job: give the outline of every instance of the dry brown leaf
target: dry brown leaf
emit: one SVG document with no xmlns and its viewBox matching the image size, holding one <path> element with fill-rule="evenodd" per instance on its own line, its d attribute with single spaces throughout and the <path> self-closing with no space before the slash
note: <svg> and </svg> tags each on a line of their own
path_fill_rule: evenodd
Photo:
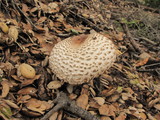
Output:
<svg viewBox="0 0 160 120">
<path fill-rule="evenodd" d="M 93 115 L 95 115 L 98 114 L 94 111 L 88 111 Z"/>
<path fill-rule="evenodd" d="M 92 98 L 100 105 L 103 105 L 105 103 L 105 99 L 101 97 L 96 97 Z"/>
<path fill-rule="evenodd" d="M 89 89 L 92 95 L 95 96 L 96 96 L 96 93 L 92 87 L 89 87 Z M 88 92 L 88 94 L 89 94 L 89 93 Z"/>
<path fill-rule="evenodd" d="M 40 19 L 36 22 L 38 23 L 42 23 L 47 20 L 47 17 L 40 17 Z"/>
<path fill-rule="evenodd" d="M 107 89 L 102 91 L 101 94 L 103 96 L 107 97 L 112 95 L 112 93 L 113 95 L 115 91 L 116 93 L 116 88 L 114 88 L 110 90 Z"/>
<path fill-rule="evenodd" d="M 44 112 L 45 114 L 44 109 L 38 108 L 31 106 L 26 107 L 30 110 L 37 112 L 41 114 L 44 114 Z"/>
<path fill-rule="evenodd" d="M 117 33 L 119 34 L 114 34 L 115 39 L 120 41 L 124 39 L 124 33 L 122 32 Z"/>
<path fill-rule="evenodd" d="M 150 107 L 150 108 L 154 106 L 156 103 L 160 101 L 160 98 L 154 98 L 156 99 L 152 100 L 148 103 L 148 107 Z"/>
<path fill-rule="evenodd" d="M 139 59 L 142 60 L 148 58 L 150 58 L 152 56 L 146 52 L 144 52 L 139 55 Z"/>
<path fill-rule="evenodd" d="M 149 113 L 147 113 L 147 115 L 149 119 L 150 120 L 158 120 L 156 118 Z"/>
<path fill-rule="evenodd" d="M 89 95 L 89 86 L 86 84 L 84 84 L 81 91 L 81 94 L 84 94 Z"/>
<path fill-rule="evenodd" d="M 5 24 L 7 23 L 1 22 L 0 23 L 0 28 L 4 33 L 8 33 L 9 29 L 7 25 Z"/>
<path fill-rule="evenodd" d="M 154 107 L 155 108 L 158 110 L 160 110 L 160 104 L 155 104 Z"/>
<path fill-rule="evenodd" d="M 84 109 L 86 109 L 86 108 L 88 104 L 88 96 L 85 94 L 83 94 L 79 96 L 76 101 L 76 104 L 80 107 Z"/>
<path fill-rule="evenodd" d="M 160 120 L 160 113 L 157 113 L 155 116 L 156 119 L 159 120 Z"/>
<path fill-rule="evenodd" d="M 9 82 L 7 80 L 3 80 L 1 83 L 2 87 L 2 95 L 0 97 L 3 98 L 7 96 L 9 92 L 10 88 L 9 86 Z"/>
<path fill-rule="evenodd" d="M 89 105 L 90 107 L 98 109 L 100 106 L 95 100 L 91 99 L 89 103 Z"/>
<path fill-rule="evenodd" d="M 24 32 L 29 31 L 27 30 L 32 30 L 32 27 L 30 23 L 24 24 L 26 23 L 21 23 L 23 26 Z"/>
<path fill-rule="evenodd" d="M 111 118 L 106 116 L 103 116 L 99 119 L 104 120 L 111 120 Z"/>
<path fill-rule="evenodd" d="M 58 12 L 60 8 L 59 8 L 57 3 L 56 2 L 52 2 L 48 4 L 48 13 L 53 13 Z"/>
<path fill-rule="evenodd" d="M 142 112 L 140 113 L 139 114 L 139 115 L 142 120 L 146 120 L 147 118 L 146 114 Z"/>
<path fill-rule="evenodd" d="M 31 96 L 30 95 L 26 95 L 24 96 L 20 96 L 17 98 L 17 102 L 19 102 L 16 104 L 25 103 L 27 103 L 30 98 L 31 100 Z"/>
<path fill-rule="evenodd" d="M 25 87 L 27 88 L 20 89 L 18 92 L 18 94 L 24 95 L 28 95 L 26 94 L 33 96 L 35 96 L 37 91 L 38 90 L 32 87 Z"/>
<path fill-rule="evenodd" d="M 118 110 L 112 105 L 105 104 L 103 105 L 98 109 L 101 116 L 102 115 L 111 116 L 115 117 L 115 112 Z"/>
<path fill-rule="evenodd" d="M 55 80 L 56 81 L 52 81 L 46 86 L 50 89 L 57 89 L 61 87 L 63 83 L 61 81 Z"/>
<path fill-rule="evenodd" d="M 149 58 L 144 58 L 146 59 L 143 59 L 137 62 L 135 66 L 137 67 L 142 66 L 146 64 L 148 62 Z"/>
<path fill-rule="evenodd" d="M 19 109 L 19 106 L 18 106 L 13 102 L 10 100 L 2 100 L 11 107 L 17 109 Z"/>
<path fill-rule="evenodd" d="M 50 108 L 51 106 L 50 104 L 44 101 L 41 101 L 34 98 L 32 98 L 26 103 L 26 107 L 30 110 L 41 113 L 42 114 L 44 114 L 44 111 Z M 50 107 L 48 107 L 49 105 Z"/>
<path fill-rule="evenodd" d="M 120 94 L 113 94 L 115 95 L 111 95 L 107 100 L 109 102 L 115 102 L 120 98 Z"/>
<path fill-rule="evenodd" d="M 15 67 L 9 62 L 4 62 L 6 63 L 1 63 L 0 66 L 1 69 L 8 73 L 12 72 L 10 71 Z"/>
<path fill-rule="evenodd" d="M 0 103 L 0 113 L 3 113 L 1 114 L 6 115 L 4 116 L 8 118 L 4 120 L 10 120 L 11 116 L 13 115 L 10 107 L 6 104 L 1 101 L 0 100 L 1 105 Z M 0 117 L 1 117 L 1 116 L 0 115 Z"/>
<path fill-rule="evenodd" d="M 39 79 L 41 75 L 37 75 L 32 79 L 23 79 L 21 86 L 22 84 L 22 86 L 26 86 L 32 84 L 35 80 Z"/>
<path fill-rule="evenodd" d="M 60 110 L 58 116 L 57 120 L 62 120 L 63 114 L 63 110 Z"/>
<path fill-rule="evenodd" d="M 115 120 L 126 120 L 126 116 L 127 116 L 125 113 L 121 112 L 118 117 L 115 118 Z"/>
<path fill-rule="evenodd" d="M 11 75 L 12 78 L 17 81 L 22 82 L 24 81 L 22 80 L 16 75 Z"/>
<path fill-rule="evenodd" d="M 77 95 L 73 93 L 72 92 L 69 96 L 70 99 L 73 100 L 77 98 Z"/>
<path fill-rule="evenodd" d="M 123 100 L 127 100 L 133 96 L 129 93 L 122 93 L 122 98 Z"/>
<path fill-rule="evenodd" d="M 17 70 L 17 75 L 20 76 L 22 75 L 24 77 L 30 79 L 34 78 L 36 74 L 35 69 L 31 66 L 28 64 L 24 63 L 20 65 L 19 66 Z"/>
<path fill-rule="evenodd" d="M 22 10 L 24 13 L 25 15 L 28 10 L 29 12 L 29 9 L 27 5 L 22 3 Z"/>
<path fill-rule="evenodd" d="M 9 39 L 10 39 L 9 43 L 14 42 L 12 41 L 16 42 L 18 38 L 19 33 L 17 28 L 15 26 L 11 26 L 9 29 L 8 34 Z"/>
<path fill-rule="evenodd" d="M 124 88 L 122 89 L 128 93 L 133 94 L 135 92 L 130 88 Z"/>
<path fill-rule="evenodd" d="M 43 36 L 39 34 L 35 34 L 35 36 L 38 40 L 42 48 L 40 48 L 40 50 L 46 52 L 50 53 L 55 43 L 57 43 L 56 40 L 54 40 L 54 36 L 52 39 L 55 41 L 52 42 L 54 43 L 47 43 L 46 41 L 48 37 L 49 36 Z"/>
<path fill-rule="evenodd" d="M 49 120 L 57 120 L 58 114 L 58 112 L 54 112 L 49 118 Z"/>
</svg>

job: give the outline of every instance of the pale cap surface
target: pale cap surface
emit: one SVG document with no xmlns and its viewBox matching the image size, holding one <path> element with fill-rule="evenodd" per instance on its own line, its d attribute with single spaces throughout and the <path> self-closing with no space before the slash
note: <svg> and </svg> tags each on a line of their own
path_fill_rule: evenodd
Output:
<svg viewBox="0 0 160 120">
<path fill-rule="evenodd" d="M 70 84 L 81 84 L 89 81 L 94 78 L 99 76 L 99 75 L 103 74 L 103 72 L 110 68 L 115 61 L 116 59 L 116 50 L 114 45 L 111 40 L 104 36 L 98 33 L 91 33 L 93 34 L 86 35 L 82 35 L 71 37 L 68 38 L 56 44 L 52 50 L 49 59 L 49 66 L 52 70 L 55 75 L 60 79 Z"/>
</svg>

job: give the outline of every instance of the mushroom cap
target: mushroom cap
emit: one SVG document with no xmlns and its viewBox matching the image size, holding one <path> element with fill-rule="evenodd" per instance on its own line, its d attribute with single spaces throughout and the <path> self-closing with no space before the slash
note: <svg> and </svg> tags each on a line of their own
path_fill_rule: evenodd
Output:
<svg viewBox="0 0 160 120">
<path fill-rule="evenodd" d="M 99 75 L 103 74 L 103 72 L 110 68 L 115 61 L 116 59 L 116 50 L 114 45 L 111 40 L 104 36 L 98 33 L 91 33 L 93 34 L 85 35 L 83 34 L 78 36 L 70 37 L 56 44 L 52 50 L 49 59 L 49 66 L 53 72 L 54 73 L 55 73 L 58 78 L 70 84 L 81 84 L 89 81 L 94 78 L 99 76 Z"/>
</svg>

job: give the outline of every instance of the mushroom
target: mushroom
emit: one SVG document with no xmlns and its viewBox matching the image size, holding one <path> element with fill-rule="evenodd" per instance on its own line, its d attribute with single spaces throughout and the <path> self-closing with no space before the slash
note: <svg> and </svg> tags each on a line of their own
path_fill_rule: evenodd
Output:
<svg viewBox="0 0 160 120">
<path fill-rule="evenodd" d="M 49 66 L 55 75 L 60 79 L 70 84 L 77 85 L 75 84 L 80 84 L 88 82 L 94 78 L 97 77 L 102 74 L 112 66 L 116 59 L 116 50 L 114 45 L 111 40 L 104 36 L 98 33 L 94 33 L 87 35 L 83 34 L 78 36 L 70 37 L 56 44 L 52 50 L 49 59 Z"/>
</svg>

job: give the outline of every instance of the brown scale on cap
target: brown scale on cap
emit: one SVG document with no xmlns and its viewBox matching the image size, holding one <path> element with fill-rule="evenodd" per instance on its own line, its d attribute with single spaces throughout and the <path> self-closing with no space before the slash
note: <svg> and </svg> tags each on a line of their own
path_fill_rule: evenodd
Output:
<svg viewBox="0 0 160 120">
<path fill-rule="evenodd" d="M 110 40 L 106 37 L 98 33 L 91 33 L 93 34 L 85 35 L 83 34 L 78 36 L 70 37 L 56 44 L 52 51 L 50 56 L 49 59 L 49 65 L 53 72 L 54 73 L 55 73 L 57 77 L 65 82 L 67 82 L 70 84 L 81 84 L 87 82 L 100 75 L 105 71 L 110 68 L 115 61 L 116 59 L 116 50 L 114 45 L 111 40 Z"/>
</svg>

